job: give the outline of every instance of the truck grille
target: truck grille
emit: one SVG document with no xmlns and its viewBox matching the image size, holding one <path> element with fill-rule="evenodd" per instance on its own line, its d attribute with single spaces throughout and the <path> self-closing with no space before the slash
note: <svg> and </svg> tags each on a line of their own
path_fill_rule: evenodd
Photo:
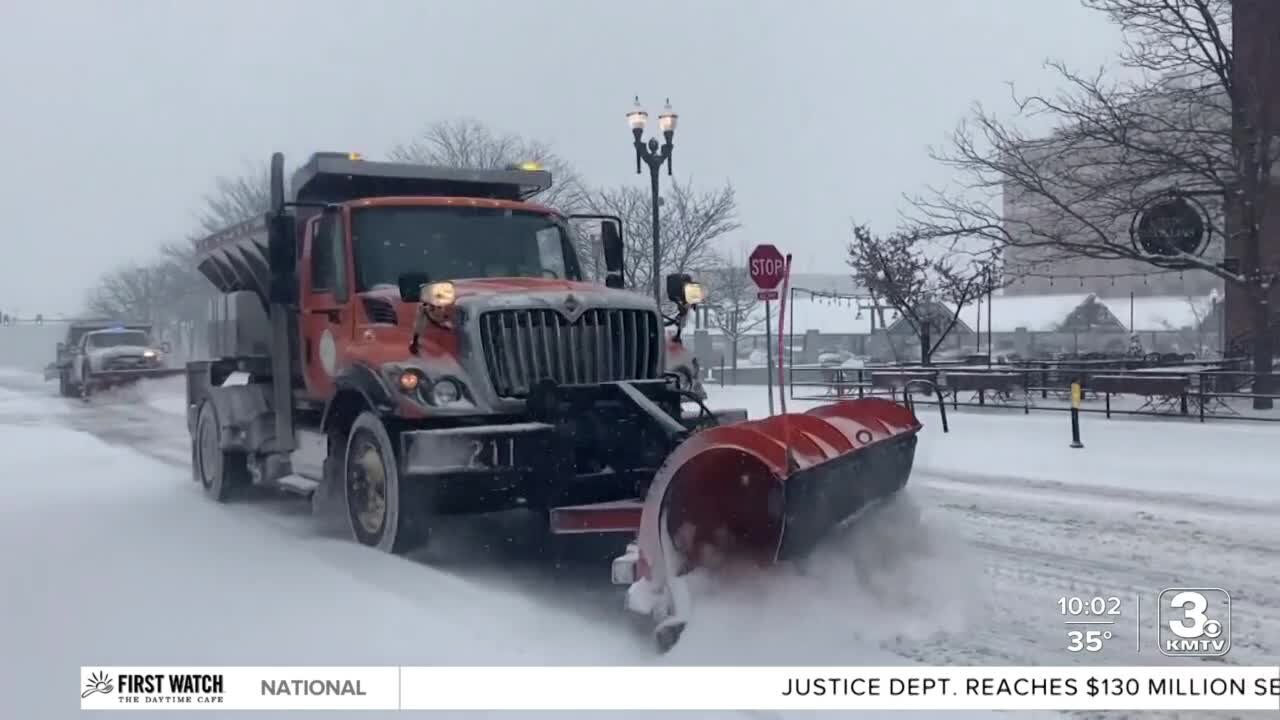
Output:
<svg viewBox="0 0 1280 720">
<path fill-rule="evenodd" d="M 149 365 L 148 360 L 139 354 L 138 356 L 123 356 L 112 358 L 105 363 L 104 369 L 109 370 L 124 370 L 144 368 Z"/>
<path fill-rule="evenodd" d="M 499 397 L 521 397 L 527 395 L 532 384 L 548 377 L 559 384 L 590 384 L 612 381 L 658 378 L 661 365 L 661 333 L 655 312 L 641 310 L 589 309 L 573 323 L 553 309 L 488 311 L 480 316 L 481 339 L 486 366 Z"/>
</svg>

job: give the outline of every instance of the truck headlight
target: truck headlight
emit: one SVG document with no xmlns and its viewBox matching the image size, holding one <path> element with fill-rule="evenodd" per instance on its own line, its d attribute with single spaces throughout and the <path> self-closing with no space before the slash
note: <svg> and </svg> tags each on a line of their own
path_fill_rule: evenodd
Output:
<svg viewBox="0 0 1280 720">
<path fill-rule="evenodd" d="M 435 308 L 445 308 L 453 305 L 456 297 L 456 290 L 452 282 L 443 281 L 424 285 L 421 291 L 421 302 Z"/>
<path fill-rule="evenodd" d="M 701 284 L 693 282 L 689 282 L 684 285 L 683 291 L 686 304 L 692 306 L 698 305 L 704 302 L 706 298 L 705 290 Z"/>
<path fill-rule="evenodd" d="M 405 370 L 399 376 L 397 380 L 400 388 L 403 392 L 410 393 L 414 392 L 420 385 L 422 379 L 421 374 L 414 370 Z"/>
<path fill-rule="evenodd" d="M 446 378 L 433 383 L 429 390 L 428 399 L 434 406 L 443 407 L 460 402 L 463 398 L 462 388 L 459 383 L 451 379 Z"/>
<path fill-rule="evenodd" d="M 159 354 L 154 350 L 148 349 L 143 352 L 142 356 L 147 359 L 155 359 Z"/>
</svg>

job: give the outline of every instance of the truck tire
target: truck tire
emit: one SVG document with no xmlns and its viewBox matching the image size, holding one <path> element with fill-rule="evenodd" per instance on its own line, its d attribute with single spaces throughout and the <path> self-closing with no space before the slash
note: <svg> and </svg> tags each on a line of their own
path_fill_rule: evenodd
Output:
<svg viewBox="0 0 1280 720">
<path fill-rule="evenodd" d="M 425 545 L 428 539 L 428 510 L 420 487 L 400 483 L 397 448 L 379 417 L 367 411 L 358 415 L 349 432 L 343 457 L 342 483 L 348 519 L 353 537 L 361 544 L 394 554 L 408 553 Z"/>
<path fill-rule="evenodd" d="M 200 407 L 194 432 L 192 436 L 192 462 L 193 478 L 200 483 L 206 495 L 217 502 L 226 502 L 234 497 L 237 492 L 250 484 L 251 480 L 247 464 L 247 455 L 242 452 L 222 450 L 219 446 L 219 423 L 214 402 L 205 399 Z"/>
<path fill-rule="evenodd" d="M 67 370 L 64 369 L 59 372 L 59 395 L 62 397 L 71 397 L 72 393 Z"/>
</svg>

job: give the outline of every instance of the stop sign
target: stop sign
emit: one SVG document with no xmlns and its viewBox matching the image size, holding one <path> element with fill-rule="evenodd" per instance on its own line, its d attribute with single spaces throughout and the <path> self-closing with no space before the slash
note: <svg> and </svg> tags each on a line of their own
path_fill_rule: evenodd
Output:
<svg viewBox="0 0 1280 720">
<path fill-rule="evenodd" d="M 773 244 L 763 244 L 757 246 L 749 256 L 749 274 L 754 283 L 762 290 L 773 290 L 778 286 L 782 279 L 785 269 L 785 262 L 783 256 Z"/>
</svg>

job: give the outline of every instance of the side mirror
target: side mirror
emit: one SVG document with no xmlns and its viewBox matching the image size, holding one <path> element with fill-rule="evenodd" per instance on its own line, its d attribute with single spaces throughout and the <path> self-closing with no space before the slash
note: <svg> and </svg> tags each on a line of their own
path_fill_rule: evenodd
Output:
<svg viewBox="0 0 1280 720">
<path fill-rule="evenodd" d="M 422 287 L 430 282 L 429 274 L 422 272 L 409 272 L 401 274 L 398 278 L 398 284 L 401 301 L 408 303 L 415 303 L 421 300 Z"/>
<path fill-rule="evenodd" d="M 602 222 L 601 227 L 601 239 L 606 269 L 605 286 L 612 288 L 622 288 L 624 284 L 623 274 L 624 250 L 620 221 L 610 219 Z"/>
<path fill-rule="evenodd" d="M 162 352 L 167 354 L 171 353 L 172 347 L 169 342 L 165 341 L 160 344 L 160 348 Z"/>
<path fill-rule="evenodd" d="M 608 288 L 624 288 L 624 277 L 623 273 L 624 253 L 622 222 L 620 217 L 612 215 L 586 214 L 574 214 L 567 217 L 570 221 L 579 220 L 599 221 L 600 238 L 605 266 L 605 284 Z"/>
<path fill-rule="evenodd" d="M 58 342 L 56 346 L 56 352 L 60 354 L 66 352 L 66 344 L 63 342 Z"/>
</svg>

